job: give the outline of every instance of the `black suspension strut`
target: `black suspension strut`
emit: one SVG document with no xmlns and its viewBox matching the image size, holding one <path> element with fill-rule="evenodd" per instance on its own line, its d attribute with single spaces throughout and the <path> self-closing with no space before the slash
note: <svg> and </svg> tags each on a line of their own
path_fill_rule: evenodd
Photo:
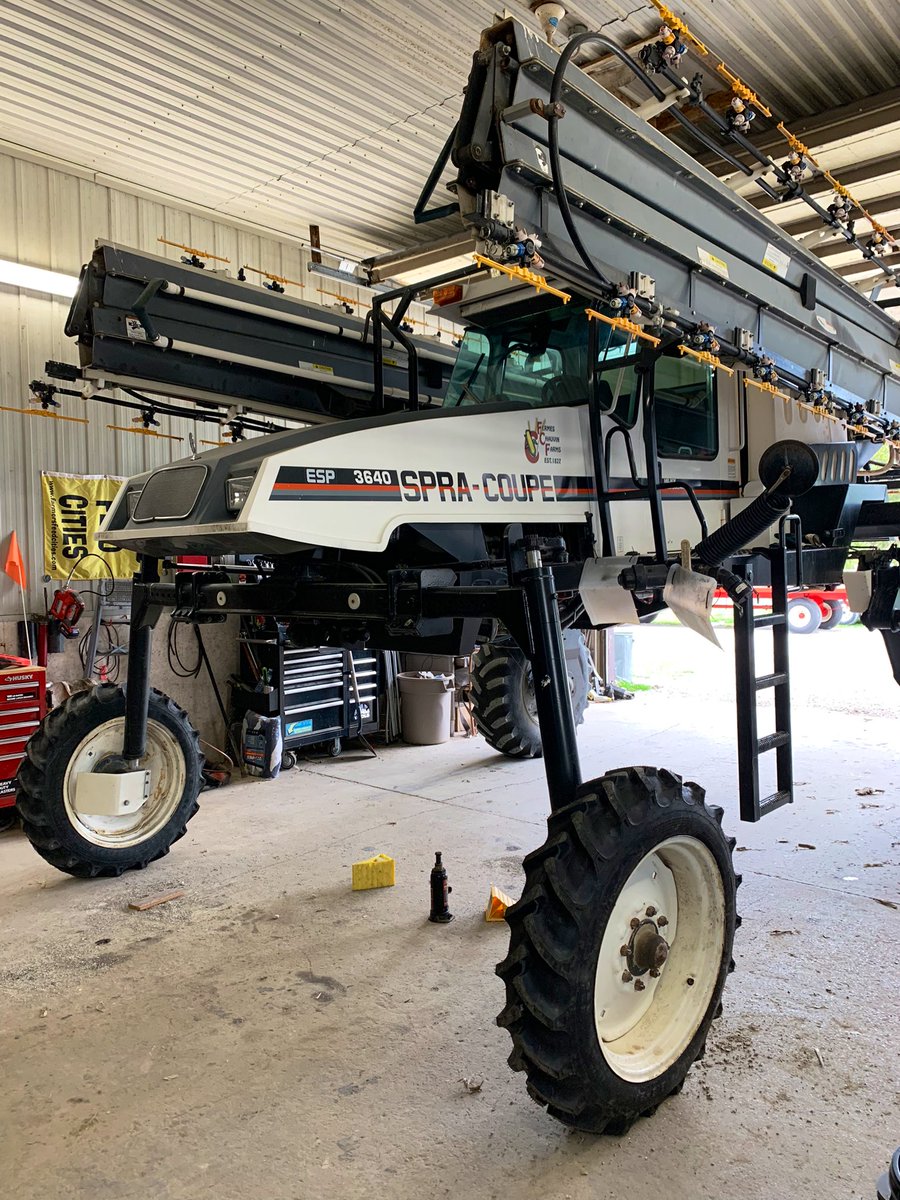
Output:
<svg viewBox="0 0 900 1200">
<path fill-rule="evenodd" d="M 131 769 L 136 769 L 146 752 L 146 746 L 150 688 L 150 657 L 153 627 L 159 615 L 159 608 L 148 601 L 148 588 L 159 580 L 159 564 L 156 558 L 141 556 L 139 571 L 134 578 L 125 702 L 124 738 L 122 756 Z"/>
<path fill-rule="evenodd" d="M 580 767 L 566 661 L 552 566 L 543 561 L 537 537 L 530 536 L 525 539 L 526 569 L 519 574 L 519 582 L 525 595 L 531 639 L 530 656 L 534 691 L 543 747 L 543 756 L 552 812 L 571 803 L 581 782 Z"/>
</svg>

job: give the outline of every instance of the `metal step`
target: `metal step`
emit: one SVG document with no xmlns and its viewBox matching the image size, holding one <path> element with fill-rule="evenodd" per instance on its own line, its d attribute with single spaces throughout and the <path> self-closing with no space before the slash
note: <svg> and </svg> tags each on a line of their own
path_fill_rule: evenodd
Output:
<svg viewBox="0 0 900 1200">
<path fill-rule="evenodd" d="M 789 671 L 789 629 L 786 618 L 788 599 L 787 587 L 788 555 L 797 553 L 786 548 L 788 527 L 793 527 L 797 545 L 802 545 L 802 527 L 798 517 L 793 514 L 782 519 L 779 531 L 779 542 L 771 546 L 768 553 L 772 585 L 772 613 L 755 619 L 751 601 L 735 606 L 735 673 L 738 731 L 738 757 L 740 813 L 742 820 L 755 822 L 768 813 L 793 801 L 793 782 Z M 755 638 L 758 631 L 770 629 L 773 642 L 773 671 L 757 677 L 755 666 Z M 758 694 L 772 688 L 774 697 L 776 731 L 760 737 L 758 733 Z M 777 790 L 769 796 L 760 797 L 760 756 L 775 750 Z M 751 577 L 746 580 L 752 584 L 752 568 L 747 572 Z"/>
<path fill-rule="evenodd" d="M 757 743 L 757 754 L 761 755 L 779 747 L 790 744 L 790 733 L 786 731 L 777 731 L 759 739 Z"/>
<path fill-rule="evenodd" d="M 792 802 L 792 795 L 790 791 L 784 790 L 773 793 L 760 802 L 760 817 L 764 816 L 776 809 Z"/>
<path fill-rule="evenodd" d="M 756 692 L 770 688 L 776 688 L 786 683 L 788 678 L 787 673 L 783 672 L 778 672 L 758 677 L 755 682 Z"/>
<path fill-rule="evenodd" d="M 754 620 L 754 628 L 758 629 L 773 628 L 785 624 L 787 616 L 783 613 L 774 613 L 755 617 Z"/>
</svg>

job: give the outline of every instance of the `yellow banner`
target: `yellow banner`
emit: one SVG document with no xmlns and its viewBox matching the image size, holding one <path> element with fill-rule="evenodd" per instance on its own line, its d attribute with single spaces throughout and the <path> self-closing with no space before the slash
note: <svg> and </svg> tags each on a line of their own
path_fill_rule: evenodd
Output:
<svg viewBox="0 0 900 1200">
<path fill-rule="evenodd" d="M 124 480 L 120 477 L 104 475 L 65 475 L 53 472 L 41 472 L 44 546 L 44 572 L 54 580 L 65 580 L 74 569 L 73 579 L 81 580 L 109 578 L 130 579 L 137 566 L 137 558 L 130 552 L 97 540 L 96 535 Z M 85 557 L 90 554 L 100 557 Z"/>
</svg>

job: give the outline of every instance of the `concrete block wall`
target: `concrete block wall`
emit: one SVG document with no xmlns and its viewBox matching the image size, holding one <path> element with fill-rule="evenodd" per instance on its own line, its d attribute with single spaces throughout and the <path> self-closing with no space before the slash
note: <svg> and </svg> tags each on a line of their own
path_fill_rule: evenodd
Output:
<svg viewBox="0 0 900 1200">
<path fill-rule="evenodd" d="M 166 650 L 169 616 L 165 613 L 154 631 L 151 672 L 151 684 L 171 697 L 186 710 L 202 739 L 234 756 L 226 743 L 226 730 L 205 668 L 194 678 L 182 679 L 169 669 Z M 227 710 L 229 703 L 228 676 L 238 671 L 238 618 L 232 617 L 223 623 L 203 626 L 201 632 L 213 672 Z M 83 676 L 76 638 L 65 642 L 63 653 L 48 655 L 48 684 L 67 682 L 76 686 Z M 17 621 L 13 618 L 0 620 L 0 653 L 15 655 L 19 654 Z M 186 666 L 192 666 L 196 658 L 194 638 L 190 630 L 185 627 L 179 640 L 179 647 Z M 124 682 L 128 659 L 122 658 L 119 682 Z M 88 628 L 90 614 L 86 612 L 78 626 L 83 630 Z M 205 747 L 205 751 L 214 759 L 218 756 Z"/>
</svg>

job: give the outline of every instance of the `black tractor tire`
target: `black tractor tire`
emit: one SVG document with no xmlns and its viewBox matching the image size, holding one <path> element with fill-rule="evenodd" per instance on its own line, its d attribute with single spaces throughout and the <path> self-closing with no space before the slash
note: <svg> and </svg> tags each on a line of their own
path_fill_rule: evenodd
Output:
<svg viewBox="0 0 900 1200">
<path fill-rule="evenodd" d="M 822 623 L 822 611 L 815 602 L 805 597 L 796 597 L 792 599 L 789 598 L 787 608 L 787 620 L 789 629 L 791 633 L 806 635 L 815 633 L 820 627 Z"/>
<path fill-rule="evenodd" d="M 591 1133 L 623 1134 L 639 1117 L 651 1115 L 662 1101 L 681 1090 L 689 1067 L 703 1056 L 711 1023 L 721 1012 L 721 993 L 733 967 L 732 944 L 738 925 L 735 898 L 740 879 L 731 865 L 734 840 L 722 834 L 722 809 L 706 805 L 704 790 L 663 769 L 627 766 L 581 786 L 574 802 L 549 816 L 547 842 L 524 859 L 526 882 L 522 897 L 505 913 L 511 935 L 508 955 L 496 970 L 506 986 L 506 1005 L 497 1020 L 512 1036 L 511 1068 L 526 1072 L 529 1095 L 565 1125 Z M 630 934 L 633 940 L 656 916 L 655 939 L 666 933 L 672 940 L 662 967 L 638 989 L 625 967 L 652 974 L 652 968 L 621 958 Z M 643 881 L 633 890 L 635 877 L 647 881 L 647 895 L 663 885 L 663 872 L 648 874 L 661 861 L 683 901 L 672 922 L 643 902 Z M 601 1040 L 596 1021 L 607 1016 L 605 1004 L 626 1006 L 626 1021 L 631 1019 L 631 1006 L 650 1005 L 620 1041 Z M 622 917 L 636 895 L 642 919 Z M 639 1058 L 658 1051 L 659 1062 Z M 650 858 L 658 846 L 665 858 Z"/>
<path fill-rule="evenodd" d="M 828 631 L 836 628 L 845 622 L 845 618 L 847 611 L 847 607 L 841 600 L 830 600 L 826 602 L 829 612 L 822 620 L 819 627 L 820 631 Z"/>
<path fill-rule="evenodd" d="M 76 694 L 51 711 L 26 746 L 25 758 L 18 771 L 18 808 L 25 832 L 35 850 L 55 868 L 77 877 L 117 876 L 130 869 L 141 869 L 168 853 L 171 845 L 185 834 L 187 823 L 198 811 L 197 799 L 202 782 L 199 738 L 183 708 L 154 688 L 150 694 L 148 755 L 143 761 L 154 771 L 154 745 L 163 746 L 173 773 L 173 788 L 164 794 L 151 782 L 151 798 L 146 807 L 149 826 L 146 837 L 104 833 L 98 840 L 66 799 L 67 769 L 84 744 L 110 721 L 124 727 L 125 697 L 122 689 L 106 684 Z M 155 823 L 150 819 L 159 804 L 159 816 Z"/>
<path fill-rule="evenodd" d="M 513 758 L 533 758 L 542 756 L 542 742 L 534 701 L 531 666 L 525 654 L 511 641 L 481 644 L 472 656 L 470 674 L 472 702 L 476 725 L 488 744 L 497 751 Z M 580 630 L 565 630 L 563 636 L 569 673 L 573 709 L 576 725 L 583 723 L 591 682 L 592 662 Z"/>
</svg>

